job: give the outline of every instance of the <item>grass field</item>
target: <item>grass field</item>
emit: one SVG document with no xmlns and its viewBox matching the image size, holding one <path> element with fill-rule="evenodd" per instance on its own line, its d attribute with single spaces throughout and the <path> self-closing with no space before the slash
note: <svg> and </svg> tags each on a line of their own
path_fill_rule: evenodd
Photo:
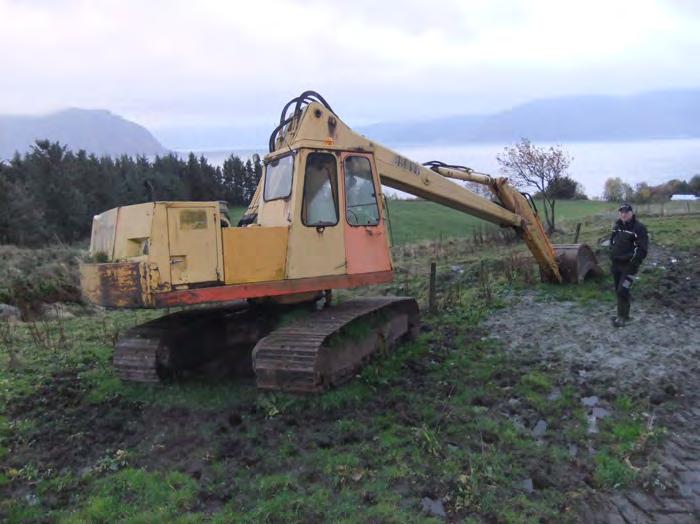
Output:
<svg viewBox="0 0 700 524">
<path fill-rule="evenodd" d="M 609 296 L 607 279 L 561 289 L 538 285 L 532 264 L 520 264 L 521 246 L 495 242 L 477 245 L 465 239 L 396 248 L 397 281 L 366 292 L 415 295 L 426 304 L 426 270 L 431 259 L 438 259 L 438 315 L 424 317 L 425 330 L 418 340 L 376 360 L 349 384 L 317 398 L 258 392 L 250 381 L 194 380 L 158 386 L 124 385 L 114 376 L 110 362 L 115 335 L 159 312 L 119 311 L 49 322 L 0 324 L 0 521 L 19 522 L 439 522 L 421 510 L 426 501 L 440 501 L 453 519 L 469 522 L 575 522 L 575 504 L 592 489 L 608 492 L 633 483 L 640 474 L 629 465 L 630 455 L 637 465 L 659 439 L 660 430 L 649 431 L 643 421 L 644 404 L 622 392 L 611 400 L 615 411 L 599 433 L 589 436 L 580 398 L 585 394 L 561 377 L 564 370 L 556 365 L 512 359 L 496 341 L 484 339 L 479 326 L 484 317 L 505 307 L 513 293 L 535 286 L 544 297 L 583 302 Z M 698 217 L 658 217 L 647 221 L 657 243 L 681 249 L 697 247 Z M 588 218 L 582 236 L 591 243 L 609 231 L 608 218 Z M 550 426 L 545 440 L 528 429 L 541 419 Z M 427 204 L 409 201 L 398 205 L 399 212 L 415 213 Z M 580 450 L 595 448 L 598 454 L 580 453 L 574 461 L 570 456 L 571 445 Z M 528 422 L 525 428 L 507 414 L 515 410 Z M 417 239 L 429 234 L 428 227 L 405 237 Z M 583 209 L 571 209 L 576 220 Z"/>
<path fill-rule="evenodd" d="M 476 230 L 487 228 L 498 230 L 498 226 L 455 210 L 450 209 L 435 203 L 419 200 L 390 200 L 389 205 L 389 212 L 395 246 L 430 240 L 471 237 Z M 557 218 L 564 220 L 576 220 L 588 216 L 615 210 L 616 205 L 605 202 L 585 201 L 559 201 L 555 207 Z M 538 208 L 542 210 L 542 204 L 538 202 Z"/>
<path fill-rule="evenodd" d="M 388 200 L 389 213 L 393 242 L 396 246 L 420 242 L 472 237 L 475 231 L 486 229 L 500 229 L 496 225 L 435 203 L 422 200 Z M 557 223 L 575 223 L 587 217 L 602 215 L 611 220 L 615 219 L 617 203 L 589 200 L 563 200 L 556 203 L 555 210 Z M 689 211 L 700 214 L 700 202 L 669 202 L 664 204 L 647 204 L 638 206 L 639 216 L 685 213 Z M 243 213 L 245 208 L 233 208 L 230 214 L 235 223 Z M 543 216 L 543 203 L 537 200 L 536 205 Z"/>
</svg>

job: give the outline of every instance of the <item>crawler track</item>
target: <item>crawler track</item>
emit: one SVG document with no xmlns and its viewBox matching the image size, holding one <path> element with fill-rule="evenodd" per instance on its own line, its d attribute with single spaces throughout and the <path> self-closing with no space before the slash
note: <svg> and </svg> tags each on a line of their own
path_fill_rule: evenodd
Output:
<svg viewBox="0 0 700 524">
<path fill-rule="evenodd" d="M 338 385 L 352 378 L 358 369 L 377 351 L 392 347 L 402 338 L 415 336 L 418 326 L 418 307 L 414 299 L 402 297 L 382 297 L 352 300 L 324 310 L 277 329 L 257 343 L 253 352 L 253 363 L 259 388 L 297 392 L 320 392 L 332 385 Z"/>
<path fill-rule="evenodd" d="M 210 363 L 227 358 L 242 370 L 241 374 L 255 373 L 260 389 L 300 392 L 317 392 L 349 380 L 375 352 L 393 347 L 399 340 L 415 335 L 418 327 L 418 306 L 413 298 L 383 297 L 353 300 L 318 311 L 311 311 L 288 324 L 277 327 L 289 308 L 258 308 L 239 303 L 231 307 L 199 309 L 171 314 L 132 328 L 119 339 L 114 351 L 114 366 L 119 377 L 125 381 L 153 383 L 185 375 Z"/>
<path fill-rule="evenodd" d="M 124 381 L 153 383 L 185 374 L 227 354 L 236 353 L 250 364 L 250 352 L 257 341 L 274 327 L 275 315 L 264 315 L 262 311 L 250 309 L 244 301 L 226 307 L 189 310 L 166 315 L 128 330 L 118 341 L 115 347 L 113 361 L 117 375 Z"/>
</svg>

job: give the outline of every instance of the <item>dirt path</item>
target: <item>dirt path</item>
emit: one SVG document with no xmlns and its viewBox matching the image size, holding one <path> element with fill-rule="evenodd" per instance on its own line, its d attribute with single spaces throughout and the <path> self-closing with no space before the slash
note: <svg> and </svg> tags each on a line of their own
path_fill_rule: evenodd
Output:
<svg viewBox="0 0 700 524">
<path fill-rule="evenodd" d="M 650 422 L 668 428 L 663 444 L 651 461 L 659 466 L 641 487 L 611 494 L 597 493 L 587 500 L 581 514 L 582 521 L 635 523 L 654 522 L 698 522 L 700 518 L 700 398 L 697 387 L 700 376 L 700 274 L 698 253 L 675 255 L 665 250 L 657 250 L 646 265 L 661 277 L 645 285 L 642 281 L 633 294 L 633 323 L 621 329 L 612 328 L 610 319 L 615 305 L 601 302 L 583 303 L 544 300 L 533 291 L 516 299 L 515 303 L 486 322 L 491 337 L 501 339 L 514 354 L 543 360 L 568 372 L 586 394 L 609 398 L 623 394 L 649 401 Z M 651 280 L 651 273 L 647 272 L 642 278 Z"/>
</svg>

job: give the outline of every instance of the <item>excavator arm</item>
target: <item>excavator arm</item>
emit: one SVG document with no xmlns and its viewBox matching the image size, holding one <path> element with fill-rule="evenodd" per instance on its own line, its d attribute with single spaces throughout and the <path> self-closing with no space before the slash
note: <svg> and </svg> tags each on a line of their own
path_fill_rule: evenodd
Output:
<svg viewBox="0 0 700 524">
<path fill-rule="evenodd" d="M 526 244 L 538 263 L 546 280 L 559 283 L 563 280 L 560 273 L 555 250 L 546 234 L 537 214 L 525 197 L 507 182 L 506 178 L 494 178 L 488 175 L 478 174 L 467 168 L 447 165 L 439 162 L 431 162 L 426 166 L 416 164 L 381 146 L 376 146 L 375 156 L 381 181 L 385 185 L 431 201 L 439 203 L 504 227 L 513 227 Z M 499 203 L 493 202 L 454 182 L 450 179 L 479 183 L 488 187 Z"/>
<path fill-rule="evenodd" d="M 421 165 L 357 133 L 341 121 L 325 100 L 315 92 L 308 91 L 286 104 L 280 119 L 280 123 L 270 137 L 270 152 L 272 156 L 303 147 L 346 150 L 373 154 L 377 170 L 382 184 L 427 200 L 441 204 L 504 227 L 513 227 L 524 241 L 538 263 L 544 280 L 559 283 L 565 281 L 581 282 L 588 273 L 600 271 L 591 248 L 583 244 L 553 245 L 546 234 L 534 206 L 503 177 L 496 178 L 459 166 L 452 166 L 436 161 Z M 454 180 L 474 182 L 487 186 L 497 202 L 493 202 L 458 184 Z M 258 205 L 254 198 L 249 213 Z M 292 116 L 286 116 L 293 106 Z"/>
</svg>

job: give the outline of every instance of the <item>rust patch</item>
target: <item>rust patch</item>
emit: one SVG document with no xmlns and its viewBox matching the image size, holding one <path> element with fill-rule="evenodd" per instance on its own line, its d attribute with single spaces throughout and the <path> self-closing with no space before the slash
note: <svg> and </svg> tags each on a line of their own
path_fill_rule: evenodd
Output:
<svg viewBox="0 0 700 524">
<path fill-rule="evenodd" d="M 149 307 L 148 293 L 143 291 L 148 289 L 148 273 L 143 263 L 135 262 L 121 262 L 119 263 L 91 264 L 82 264 L 80 269 L 81 277 L 81 289 L 84 298 L 91 303 L 108 307 L 119 307 L 126 308 Z"/>
</svg>

